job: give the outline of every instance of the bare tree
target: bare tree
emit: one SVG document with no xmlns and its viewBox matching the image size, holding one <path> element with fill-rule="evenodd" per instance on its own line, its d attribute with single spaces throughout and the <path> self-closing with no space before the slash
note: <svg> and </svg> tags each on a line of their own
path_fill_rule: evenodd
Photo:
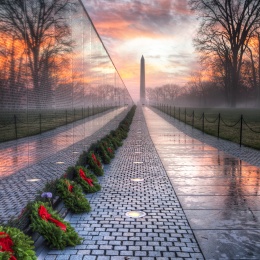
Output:
<svg viewBox="0 0 260 260">
<path fill-rule="evenodd" d="M 166 102 L 172 103 L 178 96 L 180 92 L 180 87 L 176 84 L 166 84 L 161 87 L 161 91 L 164 93 L 165 99 L 168 101 Z"/>
<path fill-rule="evenodd" d="M 28 61 L 28 65 L 32 80 L 35 92 L 39 94 L 41 92 L 43 76 L 41 75 L 48 75 L 47 69 L 51 69 L 54 61 L 54 57 L 72 50 L 72 43 L 70 35 L 70 28 L 67 22 L 68 16 L 68 11 L 73 10 L 71 0 L 0 0 L 0 32 L 10 35 L 21 41 L 21 46 L 24 46 Z"/>
<path fill-rule="evenodd" d="M 253 89 L 254 89 L 256 97 L 256 105 L 260 107 L 260 33 L 256 31 L 255 35 L 247 49 L 247 55 L 249 59 L 248 64 L 249 62 L 249 68 L 247 68 L 247 71 L 250 70 L 250 76 L 248 76 L 249 73 L 245 75 L 247 75 L 249 79 Z"/>
<path fill-rule="evenodd" d="M 148 88 L 146 89 L 147 95 L 147 97 L 151 103 L 155 102 L 156 103 L 161 102 L 165 103 L 165 102 L 170 104 L 173 103 L 180 94 L 181 92 L 181 90 L 179 86 L 175 84 L 167 84 L 162 86 L 153 88 Z"/>
<path fill-rule="evenodd" d="M 236 107 L 238 89 L 240 77 L 240 73 L 243 60 L 243 56 L 248 45 L 250 39 L 258 28 L 260 23 L 260 0 L 188 0 L 193 10 L 195 10 L 200 14 L 201 22 L 197 37 L 195 40 L 195 45 L 199 51 L 210 55 L 210 53 L 217 54 L 222 60 L 224 66 L 227 66 L 226 71 L 230 73 L 230 77 L 226 77 L 231 81 L 227 83 L 230 85 L 230 106 Z"/>
</svg>

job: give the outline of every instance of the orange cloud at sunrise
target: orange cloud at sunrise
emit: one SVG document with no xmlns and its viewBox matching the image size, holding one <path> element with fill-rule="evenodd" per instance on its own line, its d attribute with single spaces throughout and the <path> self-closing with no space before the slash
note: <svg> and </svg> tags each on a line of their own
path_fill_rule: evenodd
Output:
<svg viewBox="0 0 260 260">
<path fill-rule="evenodd" d="M 139 100 L 140 68 L 140 59 L 143 54 L 146 66 L 146 87 L 154 87 L 169 83 L 184 85 L 189 78 L 192 70 L 196 69 L 197 65 L 197 60 L 192 43 L 192 38 L 196 31 L 198 24 L 194 14 L 190 11 L 186 0 L 83 0 L 83 3 L 104 43 L 112 59 L 134 100 Z"/>
</svg>

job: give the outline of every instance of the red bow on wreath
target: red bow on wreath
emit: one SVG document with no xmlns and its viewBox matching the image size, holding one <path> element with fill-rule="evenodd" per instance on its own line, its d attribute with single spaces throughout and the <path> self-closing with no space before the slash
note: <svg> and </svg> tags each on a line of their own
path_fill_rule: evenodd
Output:
<svg viewBox="0 0 260 260">
<path fill-rule="evenodd" d="M 12 255 L 14 252 L 12 248 L 13 244 L 13 242 L 11 238 L 8 234 L 4 232 L 0 232 L 0 252 L 10 252 L 11 254 L 11 258 L 10 256 L 9 260 L 16 260 L 16 258 Z"/>
<path fill-rule="evenodd" d="M 92 158 L 96 164 L 100 167 L 101 167 L 101 163 L 100 162 L 96 157 L 94 153 L 92 154 Z"/>
<path fill-rule="evenodd" d="M 68 191 L 72 193 L 73 187 L 69 182 L 70 181 L 65 180 L 65 184 L 66 183 L 68 187 Z"/>
<path fill-rule="evenodd" d="M 51 217 L 51 214 L 49 214 L 46 208 L 42 205 L 39 208 L 38 213 L 39 215 L 43 220 L 53 222 L 56 226 L 60 227 L 61 230 L 66 231 L 66 225 L 63 223 Z"/>
<path fill-rule="evenodd" d="M 113 153 L 113 150 L 109 147 L 106 149 L 111 153 Z"/>
<path fill-rule="evenodd" d="M 68 186 L 69 193 L 70 191 L 72 194 L 73 187 L 70 183 Z"/>
<path fill-rule="evenodd" d="M 90 186 L 95 186 L 93 184 L 93 180 L 91 178 L 87 178 L 84 171 L 81 169 L 80 168 L 79 173 L 81 178 L 87 182 Z"/>
</svg>

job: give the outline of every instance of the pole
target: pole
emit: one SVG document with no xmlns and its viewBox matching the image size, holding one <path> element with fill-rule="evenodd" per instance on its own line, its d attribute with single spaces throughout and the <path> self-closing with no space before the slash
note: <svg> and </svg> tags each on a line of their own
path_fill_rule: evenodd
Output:
<svg viewBox="0 0 260 260">
<path fill-rule="evenodd" d="M 192 118 L 192 129 L 194 126 L 194 111 L 193 109 Z"/>
<path fill-rule="evenodd" d="M 202 131 L 204 134 L 204 120 L 205 116 L 203 111 L 202 118 Z"/>
<path fill-rule="evenodd" d="M 218 119 L 218 138 L 219 140 L 220 132 L 220 119 L 221 117 L 219 112 Z"/>
<path fill-rule="evenodd" d="M 39 115 L 39 121 L 40 131 L 40 135 L 42 131 L 41 127 L 42 129 L 41 124 L 42 126 L 41 119 L 41 112 Z"/>
<path fill-rule="evenodd" d="M 15 114 L 14 116 L 14 120 L 15 134 L 15 138 L 17 139 L 18 138 L 17 125 L 17 119 Z"/>
<path fill-rule="evenodd" d="M 243 115 L 241 115 L 240 126 L 240 148 L 242 144 L 242 138 L 243 124 Z"/>
</svg>

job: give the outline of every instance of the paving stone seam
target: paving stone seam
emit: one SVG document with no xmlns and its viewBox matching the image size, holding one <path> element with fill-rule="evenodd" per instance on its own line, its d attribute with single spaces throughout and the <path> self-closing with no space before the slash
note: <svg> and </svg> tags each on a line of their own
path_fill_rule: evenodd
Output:
<svg viewBox="0 0 260 260">
<path fill-rule="evenodd" d="M 132 259 L 173 259 L 179 257 L 182 259 L 204 259 L 197 244 L 191 229 L 175 194 L 171 184 L 156 151 L 149 135 L 146 125 L 135 122 L 137 117 L 140 119 L 142 115 L 141 111 L 137 111 L 127 139 L 122 147 L 116 152 L 116 157 L 109 166 L 106 166 L 105 172 L 105 176 L 101 177 L 100 181 L 103 188 L 100 192 L 94 194 L 89 198 L 93 210 L 89 214 L 71 215 L 68 219 L 84 238 L 83 244 L 75 247 L 77 254 L 81 253 L 80 250 L 85 250 L 86 254 L 83 259 L 124 259 L 128 256 Z M 153 154 L 154 164 L 149 161 L 140 165 L 134 165 L 133 163 L 136 158 L 133 154 L 132 144 L 135 144 L 136 134 L 136 130 L 142 128 L 143 136 L 149 140 L 138 150 L 142 150 L 143 154 L 141 154 L 139 159 L 143 159 L 148 155 Z M 67 258 L 66 252 L 57 250 L 55 251 L 49 251 L 45 259 L 79 259 L 83 258 L 76 258 L 78 255 L 71 255 Z M 130 219 L 123 214 L 129 210 L 144 210 L 147 215 L 141 219 Z M 129 185 L 129 181 L 135 177 L 143 177 L 145 180 L 141 183 L 134 183 Z M 141 245 L 150 247 L 143 249 Z M 139 251 L 142 249 L 146 251 Z"/>
</svg>

